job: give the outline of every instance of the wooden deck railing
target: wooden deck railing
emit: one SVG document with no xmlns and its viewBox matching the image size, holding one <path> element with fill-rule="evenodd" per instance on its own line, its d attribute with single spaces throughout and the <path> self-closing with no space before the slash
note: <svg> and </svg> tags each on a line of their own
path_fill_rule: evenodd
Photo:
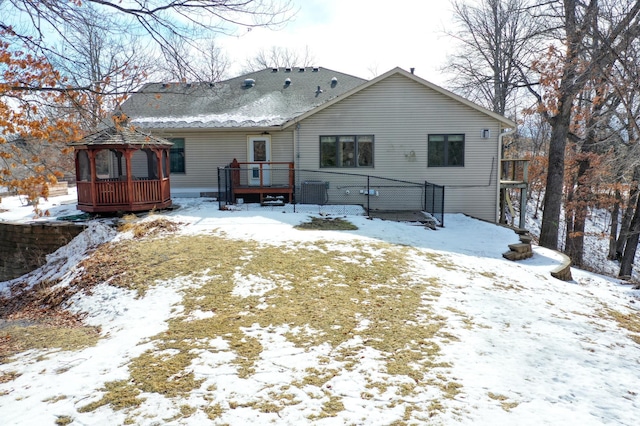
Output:
<svg viewBox="0 0 640 426">
<path fill-rule="evenodd" d="M 235 159 L 230 165 L 232 198 L 235 200 L 235 194 L 258 194 L 261 203 L 265 195 L 282 194 L 287 194 L 291 202 L 294 186 L 295 179 L 294 162 L 239 162 Z M 258 176 L 253 176 L 253 171 L 257 171 Z"/>
<path fill-rule="evenodd" d="M 501 162 L 501 181 L 507 183 L 509 182 L 514 183 L 528 183 L 528 166 L 529 160 L 525 159 L 502 159 Z"/>
</svg>

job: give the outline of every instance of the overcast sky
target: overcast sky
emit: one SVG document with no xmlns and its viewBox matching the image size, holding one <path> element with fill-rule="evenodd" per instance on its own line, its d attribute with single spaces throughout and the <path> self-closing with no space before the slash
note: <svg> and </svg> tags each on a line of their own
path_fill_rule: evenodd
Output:
<svg viewBox="0 0 640 426">
<path fill-rule="evenodd" d="M 452 44 L 450 37 L 444 35 L 444 30 L 451 20 L 451 4 L 446 0 L 292 0 L 299 13 L 283 28 L 277 31 L 261 28 L 253 29 L 241 37 L 221 36 L 217 41 L 234 63 L 230 72 L 231 76 L 239 75 L 247 58 L 253 57 L 257 51 L 277 46 L 303 51 L 307 45 L 316 60 L 315 65 L 369 79 L 398 66 L 407 70 L 414 66 L 416 75 L 443 86 L 447 77 L 439 70 L 445 63 L 447 50 Z"/>
</svg>

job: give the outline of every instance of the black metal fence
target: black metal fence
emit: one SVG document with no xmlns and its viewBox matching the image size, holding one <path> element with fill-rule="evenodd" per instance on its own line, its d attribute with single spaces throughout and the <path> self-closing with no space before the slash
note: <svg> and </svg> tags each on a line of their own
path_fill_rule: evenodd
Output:
<svg viewBox="0 0 640 426">
<path fill-rule="evenodd" d="M 387 212 L 416 211 L 425 211 L 435 218 L 439 225 L 444 226 L 444 186 L 433 184 L 428 182 L 418 183 L 395 179 L 341 172 L 295 169 L 295 174 L 292 199 L 287 201 L 292 203 L 295 211 L 304 205 L 341 205 L 345 214 L 360 214 L 363 208 L 368 216 L 376 211 Z M 245 176 L 250 170 L 226 167 L 218 169 L 219 195 L 220 208 L 226 204 L 234 203 L 238 197 L 246 202 L 257 201 L 249 196 L 234 193 L 233 179 L 238 180 L 238 175 Z M 270 186 L 264 186 L 264 194 L 286 198 L 282 193 L 283 179 L 270 180 Z M 273 176 L 284 176 L 290 171 L 271 167 L 269 173 Z M 273 194 L 269 191 L 273 187 Z"/>
</svg>

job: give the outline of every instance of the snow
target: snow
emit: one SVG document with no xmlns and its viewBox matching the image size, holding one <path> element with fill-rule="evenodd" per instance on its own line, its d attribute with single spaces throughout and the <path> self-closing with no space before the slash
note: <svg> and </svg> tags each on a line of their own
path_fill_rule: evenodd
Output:
<svg viewBox="0 0 640 426">
<path fill-rule="evenodd" d="M 181 234 L 192 235 L 215 232 L 231 239 L 259 241 L 286 247 L 293 243 L 333 242 L 350 259 L 349 243 L 383 242 L 413 247 L 419 252 L 441 254 L 456 268 L 437 268 L 425 256 L 412 259 L 414 273 L 430 276 L 436 271 L 443 290 L 433 303 L 438 314 L 447 317 L 447 332 L 458 339 L 441 345 L 441 360 L 449 362 L 448 374 L 463 386 L 453 399 L 441 399 L 445 409 L 433 418 L 433 424 L 485 425 L 549 425 L 562 424 L 601 425 L 635 425 L 640 411 L 640 350 L 623 329 L 601 312 L 609 309 L 638 315 L 640 292 L 613 279 L 572 268 L 573 282 L 562 282 L 551 277 L 549 272 L 562 261 L 558 253 L 535 246 L 532 259 L 512 263 L 501 256 L 518 238 L 512 230 L 456 214 L 445 215 L 446 227 L 432 231 L 416 224 L 371 220 L 359 214 L 345 217 L 359 228 L 356 232 L 298 231 L 292 227 L 316 215 L 344 215 L 330 206 L 309 206 L 302 212 L 289 206 L 263 208 L 249 203 L 229 211 L 219 211 L 218 204 L 202 198 L 173 199 L 181 208 L 163 215 L 181 224 Z M 71 416 L 76 424 L 123 424 L 128 414 L 106 406 L 84 414 L 77 408 L 97 399 L 105 382 L 128 379 L 127 362 L 153 346 L 147 339 L 168 328 L 165 320 L 182 314 L 181 290 L 199 284 L 197 276 L 157 283 L 143 297 L 102 283 L 89 295 L 76 295 L 71 309 L 88 313 L 87 323 L 101 326 L 103 337 L 96 346 L 75 352 L 27 352 L 0 366 L 0 373 L 17 372 L 21 376 L 0 385 L 0 418 L 3 425 L 53 424 L 59 414 Z M 196 377 L 205 379 L 204 386 L 176 401 L 158 394 L 144 393 L 145 401 L 135 412 L 135 424 L 164 424 L 182 404 L 201 408 L 208 400 L 228 405 L 228 401 L 249 402 L 268 394 L 269 390 L 299 380 L 301 370 L 318 367 L 318 361 L 333 350 L 328 343 L 303 350 L 285 338 L 288 326 L 261 327 L 256 324 L 243 330 L 247 336 L 257 338 L 264 349 L 251 377 L 238 378 L 226 340 L 215 338 L 209 344 L 220 351 L 201 351 L 191 367 Z M 276 415 L 243 405 L 227 410 L 217 421 L 228 424 L 325 425 L 357 424 L 386 425 L 403 419 L 404 407 L 390 403 L 399 396 L 390 390 L 365 389 L 364 376 L 385 381 L 380 353 L 367 346 L 358 355 L 359 363 L 354 369 L 341 369 L 339 362 L 325 367 L 341 370 L 327 384 L 333 394 L 341 396 L 345 407 L 336 417 L 312 420 L 306 416 L 319 411 L 323 400 L 310 397 L 310 389 L 289 388 L 301 403 L 286 407 Z M 34 285 L 41 278 L 70 280 L 81 257 L 101 242 L 128 238 L 98 219 L 80 236 L 48 258 L 49 264 L 27 276 Z M 234 295 L 259 296 L 281 284 L 258 277 L 238 275 Z M 0 220 L 31 221 L 33 213 L 12 196 L 0 203 Z M 53 217 L 77 214 L 72 197 L 54 198 L 44 204 Z M 215 424 L 201 411 L 168 424 Z M 414 402 L 427 405 L 438 393 L 427 389 Z M 211 312 L 194 311 L 188 320 L 211 317 Z M 518 404 L 506 410 L 502 402 L 491 394 Z M 357 332 L 344 346 L 359 344 Z M 364 317 L 356 331 L 369 326 Z M 373 397 L 362 397 L 364 389 Z"/>
<path fill-rule="evenodd" d="M 156 127 L 182 127 L 188 124 L 190 128 L 195 127 L 227 127 L 232 128 L 262 126 L 260 127 L 278 126 L 309 109 L 313 106 L 303 105 L 291 99 L 285 99 L 280 92 L 270 92 L 244 105 L 223 113 L 150 117 L 138 117 L 131 119 L 132 123 L 144 126 L 149 125 Z"/>
<path fill-rule="evenodd" d="M 132 123 L 145 125 L 149 123 L 163 127 L 163 125 L 176 125 L 180 126 L 187 123 L 191 125 L 190 127 L 238 127 L 261 126 L 274 126 L 282 124 L 287 119 L 278 116 L 270 115 L 261 115 L 257 116 L 240 114 L 223 113 L 221 114 L 198 115 L 192 116 L 178 116 L 156 117 L 141 117 L 132 120 Z"/>
</svg>

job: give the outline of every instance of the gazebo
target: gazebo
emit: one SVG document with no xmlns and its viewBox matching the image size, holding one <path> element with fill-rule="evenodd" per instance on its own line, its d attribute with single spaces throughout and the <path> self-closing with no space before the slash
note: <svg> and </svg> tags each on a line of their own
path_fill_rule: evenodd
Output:
<svg viewBox="0 0 640 426">
<path fill-rule="evenodd" d="M 76 143 L 71 144 L 75 150 L 76 179 L 78 198 L 77 208 L 82 211 L 93 213 L 130 212 L 167 208 L 172 204 L 170 196 L 169 155 L 172 143 L 165 139 L 159 138 L 121 124 L 101 130 L 86 137 Z"/>
</svg>

